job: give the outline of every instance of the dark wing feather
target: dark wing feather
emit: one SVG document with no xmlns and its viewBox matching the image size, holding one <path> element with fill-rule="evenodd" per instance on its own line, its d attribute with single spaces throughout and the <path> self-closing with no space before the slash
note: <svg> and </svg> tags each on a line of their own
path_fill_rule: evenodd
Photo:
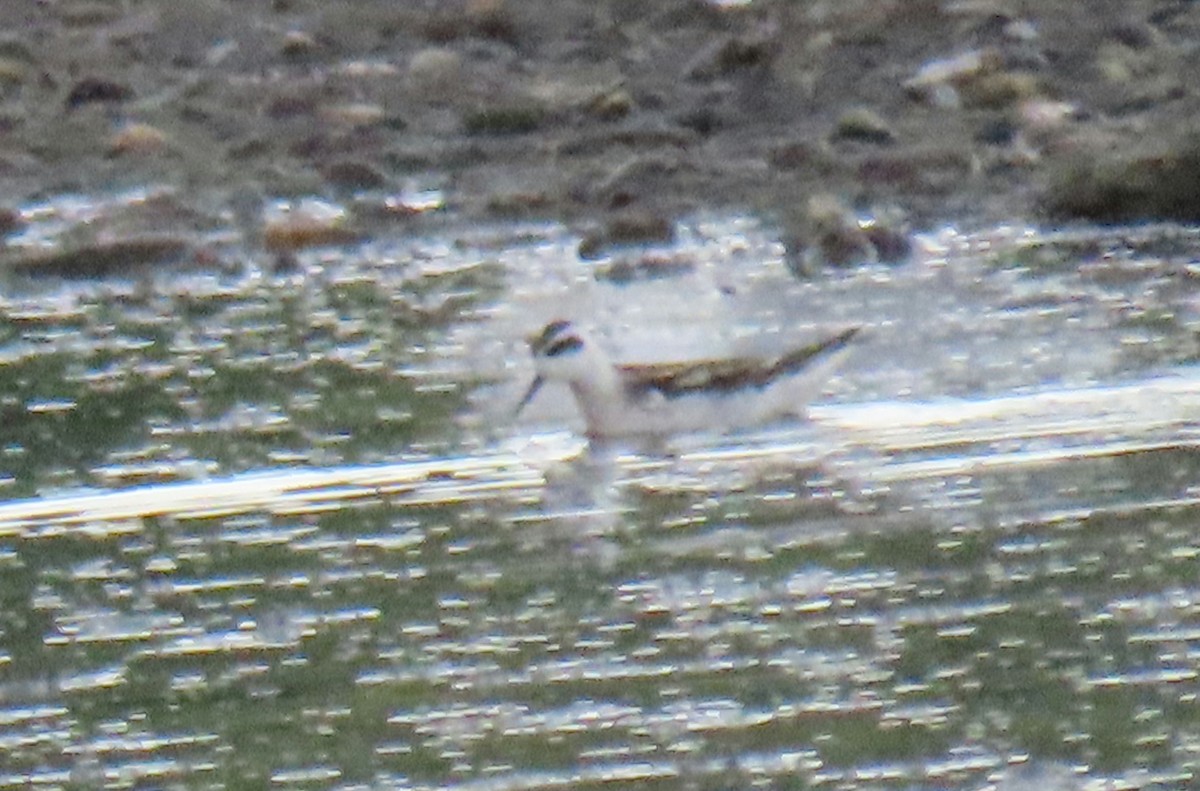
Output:
<svg viewBox="0 0 1200 791">
<path fill-rule="evenodd" d="M 808 345 L 792 351 L 784 355 L 775 362 L 763 381 L 757 384 L 762 386 L 778 376 L 785 375 L 800 370 L 816 359 L 845 347 L 861 330 L 861 326 L 854 326 L 826 339 Z"/>
<path fill-rule="evenodd" d="M 799 371 L 817 358 L 843 347 L 860 331 L 861 327 L 853 327 L 837 335 L 789 352 L 771 361 L 758 358 L 709 360 L 641 365 L 626 365 L 620 367 L 632 395 L 642 395 L 655 390 L 668 399 L 700 391 L 713 392 L 731 392 L 742 389 L 763 388 L 780 377 Z"/>
</svg>

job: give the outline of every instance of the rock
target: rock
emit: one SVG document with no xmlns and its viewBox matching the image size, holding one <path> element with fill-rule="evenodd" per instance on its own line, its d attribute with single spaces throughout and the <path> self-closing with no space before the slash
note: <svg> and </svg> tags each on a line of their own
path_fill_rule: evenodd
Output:
<svg viewBox="0 0 1200 791">
<path fill-rule="evenodd" d="M 340 160 L 321 167 L 322 177 L 330 184 L 340 189 L 352 191 L 379 189 L 386 185 L 387 179 L 381 172 L 366 162 L 354 160 Z"/>
<path fill-rule="evenodd" d="M 559 139 L 556 150 L 559 155 L 570 156 L 596 156 L 612 149 L 684 149 L 697 139 L 694 134 L 675 128 L 656 126 L 641 126 L 623 125 L 616 127 L 591 128 L 571 136 Z"/>
<path fill-rule="evenodd" d="M 695 56 L 685 70 L 688 77 L 695 80 L 707 80 L 744 71 L 761 71 L 769 69 L 779 49 L 778 42 L 770 32 L 764 31 L 763 35 L 731 36 L 724 39 Z"/>
<path fill-rule="evenodd" d="M 0 56 L 0 91 L 6 91 L 17 88 L 26 82 L 30 72 L 30 65 L 20 60 Z"/>
<path fill-rule="evenodd" d="M 448 102 L 453 100 L 464 90 L 462 57 L 455 51 L 442 47 L 429 47 L 419 51 L 411 57 L 408 65 L 407 78 L 410 88 L 425 100 L 438 100 Z"/>
<path fill-rule="evenodd" d="M 319 51 L 320 47 L 316 39 L 310 34 L 304 31 L 296 30 L 289 30 L 284 35 L 279 54 L 286 58 L 296 60 L 305 58 L 315 55 Z"/>
<path fill-rule="evenodd" d="M 276 121 L 284 120 L 296 117 L 315 114 L 318 106 L 317 98 L 311 91 L 288 91 L 269 97 L 265 105 L 265 115 L 270 119 Z"/>
<path fill-rule="evenodd" d="M 856 107 L 846 111 L 839 118 L 831 136 L 833 140 L 847 140 L 882 145 L 887 145 L 895 142 L 896 136 L 886 121 L 870 108 Z"/>
<path fill-rule="evenodd" d="M 912 246 L 906 225 L 899 213 L 882 211 L 871 217 L 860 217 L 835 196 L 819 193 L 808 200 L 804 214 L 784 230 L 785 263 L 795 276 L 803 278 L 813 277 L 828 266 L 838 268 L 875 263 L 901 264 L 911 258 Z"/>
<path fill-rule="evenodd" d="M 1048 151 L 1052 153 L 1064 140 L 1068 140 L 1076 122 L 1080 120 L 1080 114 L 1077 107 L 1072 103 L 1042 99 L 1030 99 L 1019 104 L 1013 116 L 1015 120 L 1014 126 L 1020 131 L 1012 141 L 1018 148 L 1023 146 L 1035 156 L 1040 156 L 1042 152 Z"/>
<path fill-rule="evenodd" d="M 278 51 L 278 39 L 274 37 L 261 39 L 254 37 L 255 27 L 242 9 L 221 0 L 189 0 L 189 2 L 153 4 L 151 31 L 136 44 L 137 50 L 154 62 L 177 68 L 182 67 L 206 68 L 215 65 L 214 56 L 218 58 L 222 43 L 228 42 L 254 48 L 255 52 L 245 52 L 250 56 L 263 58 Z"/>
<path fill-rule="evenodd" d="M 771 148 L 768 153 L 768 161 L 772 167 L 783 170 L 811 170 L 817 173 L 831 173 L 839 168 L 839 160 L 834 156 L 825 142 L 817 143 L 807 140 L 795 140 L 781 143 Z"/>
<path fill-rule="evenodd" d="M 384 123 L 387 119 L 386 112 L 381 105 L 368 102 L 349 102 L 322 106 L 317 113 L 323 120 L 334 125 L 349 128 L 364 128 L 378 125 Z"/>
<path fill-rule="evenodd" d="M 708 105 L 704 105 L 678 115 L 675 119 L 676 123 L 703 136 L 708 136 L 730 125 L 729 119 L 719 109 Z"/>
<path fill-rule="evenodd" d="M 108 146 L 108 156 L 132 155 L 147 156 L 160 153 L 167 149 L 168 139 L 163 131 L 153 126 L 142 123 L 127 123 L 110 138 Z"/>
<path fill-rule="evenodd" d="M 526 134 L 537 130 L 546 119 L 546 110 L 540 105 L 529 103 L 514 104 L 481 108 L 464 113 L 463 122 L 464 131 L 470 135 L 505 135 Z"/>
<path fill-rule="evenodd" d="M 860 226 L 874 249 L 879 263 L 900 264 L 912 259 L 913 247 L 911 233 L 901 218 L 876 216 L 861 222 Z"/>
<path fill-rule="evenodd" d="M 1161 34 L 1151 25 L 1130 20 L 1115 23 L 1109 32 L 1109 37 L 1116 42 L 1131 49 L 1138 50 L 1147 49 L 1159 45 L 1162 39 Z"/>
<path fill-rule="evenodd" d="M 285 253 L 312 247 L 349 244 L 361 240 L 361 233 L 350 226 L 346 212 L 336 205 L 316 200 L 304 200 L 293 203 L 279 204 L 268 212 L 262 227 L 262 239 L 264 247 L 271 253 Z"/>
<path fill-rule="evenodd" d="M 64 3 L 58 10 L 58 17 L 64 26 L 81 28 L 99 26 L 114 21 L 120 14 L 120 8 L 105 2 L 83 2 Z"/>
<path fill-rule="evenodd" d="M 437 42 L 447 42 L 473 36 L 507 42 L 511 44 L 517 43 L 520 33 L 520 26 L 505 0 L 467 0 L 466 5 L 460 9 L 447 9 L 436 13 L 426 20 L 424 32 L 426 39 Z"/>
<path fill-rule="evenodd" d="M 545 191 L 530 190 L 528 191 L 514 191 L 489 195 L 485 207 L 488 213 L 495 216 L 513 219 L 546 214 L 555 206 L 555 199 Z"/>
<path fill-rule="evenodd" d="M 1007 21 L 1002 28 L 1002 33 L 1005 39 L 1014 42 L 1029 44 L 1039 39 L 1039 33 L 1036 26 L 1029 20 L 1022 18 L 1015 18 Z"/>
<path fill-rule="evenodd" d="M 1200 191 L 1195 187 L 1200 181 L 1200 142 L 1185 137 L 1179 142 L 1135 153 L 1119 150 L 1082 150 L 1056 161 L 1049 183 L 1041 197 L 1041 206 L 1051 217 L 1083 219 L 1099 222 L 1126 222 L 1168 220 L 1200 222 Z"/>
<path fill-rule="evenodd" d="M 607 244 L 607 239 L 602 231 L 590 231 L 583 236 L 577 249 L 577 253 L 580 258 L 584 260 L 593 260 L 602 256 Z"/>
<path fill-rule="evenodd" d="M 1009 118 L 999 118 L 987 120 L 974 135 L 973 139 L 984 144 L 994 146 L 1005 146 L 1013 143 L 1020 131 L 1018 124 Z"/>
<path fill-rule="evenodd" d="M 737 37 L 727 40 L 717 51 L 714 64 L 718 72 L 724 74 L 743 69 L 769 66 L 777 50 L 776 42 L 766 35 L 761 37 Z"/>
<path fill-rule="evenodd" d="M 611 243 L 622 244 L 655 242 L 668 243 L 674 240 L 674 223 L 665 216 L 642 213 L 623 213 L 610 218 L 607 224 L 607 236 Z"/>
<path fill-rule="evenodd" d="M 390 81 L 402 73 L 401 69 L 392 63 L 373 60 L 356 59 L 343 62 L 335 65 L 329 70 L 329 74 L 357 81 L 378 79 Z"/>
<path fill-rule="evenodd" d="M 18 32 L 0 33 L 0 59 L 18 62 L 31 66 L 38 64 L 40 60 L 35 54 L 25 36 Z"/>
<path fill-rule="evenodd" d="M 835 197 L 828 195 L 815 195 L 809 199 L 806 209 L 806 218 L 811 242 L 808 248 L 819 255 L 819 264 L 840 267 L 865 263 L 874 263 L 877 259 L 876 251 L 868 235 L 863 231 L 858 219 L 848 207 Z"/>
<path fill-rule="evenodd" d="M 15 209 L 4 207 L 0 207 L 0 236 L 7 236 L 22 230 L 26 224 L 24 219 L 19 211 Z"/>
<path fill-rule="evenodd" d="M 85 278 L 134 275 L 150 266 L 160 266 L 180 260 L 190 251 L 192 245 L 181 236 L 150 234 L 109 241 L 97 241 L 69 248 L 21 254 L 8 261 L 8 267 L 15 272 L 30 276 Z"/>
<path fill-rule="evenodd" d="M 72 110 L 86 104 L 99 102 L 104 103 L 115 103 L 128 101 L 133 98 L 133 92 L 130 87 L 117 81 L 96 77 L 87 77 L 75 82 L 68 94 L 65 103 L 68 110 Z"/>
<path fill-rule="evenodd" d="M 1016 104 L 1020 101 L 1037 96 L 1040 92 L 1040 82 L 1035 76 L 1021 72 L 1000 71 L 979 74 L 973 79 L 963 81 L 958 87 L 963 106 L 968 108 L 1003 109 Z"/>
<path fill-rule="evenodd" d="M 674 255 L 645 255 L 634 257 L 621 257 L 605 265 L 596 267 L 594 274 L 595 279 L 622 285 L 639 281 L 654 280 L 690 274 L 696 270 L 696 261 L 689 257 Z"/>
<path fill-rule="evenodd" d="M 1003 55 L 997 50 L 989 48 L 970 51 L 954 57 L 930 62 L 921 67 L 916 75 L 903 84 L 904 89 L 912 96 L 933 106 L 951 109 L 960 106 L 990 108 L 1004 107 L 1037 94 L 1040 89 L 1038 80 L 1031 74 L 1005 70 Z"/>
<path fill-rule="evenodd" d="M 903 84 L 904 89 L 917 98 L 928 98 L 931 91 L 939 86 L 954 84 L 974 77 L 986 70 L 992 70 L 999 67 L 999 55 L 990 51 L 972 50 L 955 56 L 927 62 L 918 69 L 917 73 Z"/>
<path fill-rule="evenodd" d="M 479 36 L 512 43 L 517 41 L 519 32 L 518 23 L 512 12 L 507 0 L 467 0 L 463 15 L 472 31 Z"/>
<path fill-rule="evenodd" d="M 1054 132 L 1066 126 L 1068 122 L 1079 117 L 1078 108 L 1073 103 L 1046 99 L 1031 99 L 1020 104 L 1017 109 L 1017 116 L 1021 126 L 1025 131 L 1040 133 Z"/>
<path fill-rule="evenodd" d="M 857 178 L 861 183 L 870 187 L 881 187 L 923 194 L 944 194 L 962 186 L 968 178 L 976 175 L 981 169 L 980 161 L 974 150 L 964 147 L 918 147 L 892 153 L 867 155 L 857 163 Z"/>
<path fill-rule="evenodd" d="M 608 176 L 589 190 L 590 198 L 609 208 L 619 208 L 635 202 L 641 198 L 652 197 L 659 192 L 664 181 L 674 176 L 680 169 L 679 160 L 668 157 L 648 155 L 632 157 L 613 169 Z"/>
<path fill-rule="evenodd" d="M 584 109 L 588 115 L 602 121 L 615 121 L 628 116 L 634 105 L 633 98 L 627 90 L 621 87 L 605 90 L 585 102 Z"/>
<path fill-rule="evenodd" d="M 614 246 L 655 243 L 671 243 L 675 237 L 674 223 L 665 216 L 652 213 L 644 213 L 626 212 L 610 217 L 603 228 L 594 230 L 586 234 L 580 242 L 578 255 L 585 260 L 597 258 L 607 249 Z"/>
</svg>

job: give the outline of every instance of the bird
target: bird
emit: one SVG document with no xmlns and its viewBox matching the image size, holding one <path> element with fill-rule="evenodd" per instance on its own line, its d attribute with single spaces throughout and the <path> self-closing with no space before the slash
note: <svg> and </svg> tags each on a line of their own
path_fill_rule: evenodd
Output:
<svg viewBox="0 0 1200 791">
<path fill-rule="evenodd" d="M 791 349 L 775 357 L 734 357 L 642 364 L 616 364 L 592 336 L 569 320 L 559 319 L 547 323 L 540 332 L 528 339 L 536 375 L 515 410 L 519 415 L 547 382 L 556 381 L 567 384 L 585 421 L 587 437 L 594 439 L 642 435 L 663 435 L 706 429 L 734 430 L 790 415 L 802 416 L 808 403 L 818 395 L 862 328 L 855 325 L 810 344 Z"/>
</svg>

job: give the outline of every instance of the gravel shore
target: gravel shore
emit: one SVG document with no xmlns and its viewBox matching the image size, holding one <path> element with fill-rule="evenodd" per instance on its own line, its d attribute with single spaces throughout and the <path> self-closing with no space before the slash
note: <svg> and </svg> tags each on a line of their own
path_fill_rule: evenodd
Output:
<svg viewBox="0 0 1200 791">
<path fill-rule="evenodd" d="M 828 205 L 890 218 L 897 227 L 923 229 L 943 222 L 1196 220 L 1200 212 L 1193 185 L 1200 161 L 1191 142 L 1200 99 L 1188 75 L 1195 73 L 1200 12 L 1195 4 L 1154 0 L 1028 3 L 997 0 L 845 0 L 733 2 L 593 0 L 476 0 L 398 4 L 387 0 L 329 3 L 316 0 L 62 1 L 0 5 L 0 169 L 10 230 L 22 227 L 21 205 L 65 193 L 89 195 L 150 185 L 174 189 L 168 225 L 195 230 L 235 216 L 243 195 L 272 200 L 314 196 L 347 203 L 376 222 L 408 222 L 391 198 L 407 189 L 437 187 L 454 219 L 553 218 L 593 229 L 593 243 L 659 238 L 675 217 L 697 209 L 725 208 L 762 214 L 799 250 L 820 233 Z M 132 223 L 138 232 L 161 232 L 161 213 Z"/>
</svg>

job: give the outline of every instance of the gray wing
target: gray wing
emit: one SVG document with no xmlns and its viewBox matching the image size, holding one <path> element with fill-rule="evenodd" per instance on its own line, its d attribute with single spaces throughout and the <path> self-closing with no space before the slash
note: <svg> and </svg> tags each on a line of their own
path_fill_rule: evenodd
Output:
<svg viewBox="0 0 1200 791">
<path fill-rule="evenodd" d="M 640 396 L 656 391 L 669 399 L 696 392 L 726 393 L 753 388 L 761 389 L 781 377 L 798 372 L 816 360 L 844 347 L 860 332 L 861 327 L 855 326 L 829 338 L 799 348 L 773 359 L 749 359 L 703 360 L 691 362 L 620 366 L 631 395 Z"/>
</svg>

